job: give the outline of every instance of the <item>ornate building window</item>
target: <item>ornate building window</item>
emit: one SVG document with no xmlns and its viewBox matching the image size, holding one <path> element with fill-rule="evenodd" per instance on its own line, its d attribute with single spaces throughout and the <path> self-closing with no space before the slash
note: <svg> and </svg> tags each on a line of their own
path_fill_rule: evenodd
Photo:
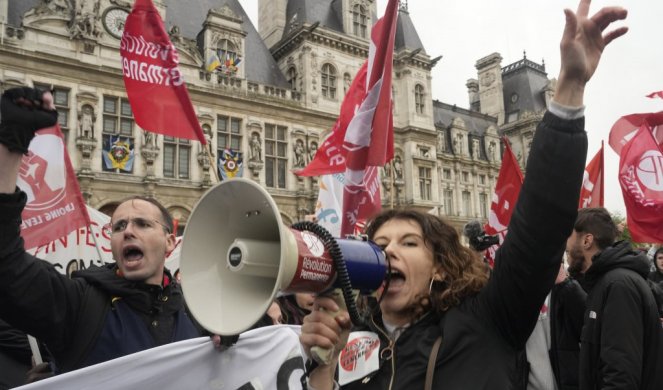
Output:
<svg viewBox="0 0 663 390">
<path fill-rule="evenodd" d="M 291 90 L 296 91 L 297 89 L 297 72 L 295 67 L 290 67 L 287 71 L 286 75 L 287 79 L 288 84 L 289 83 Z"/>
<path fill-rule="evenodd" d="M 482 219 L 487 219 L 488 217 L 488 197 L 486 193 L 480 193 L 479 195 L 479 199 L 480 215 Z"/>
<path fill-rule="evenodd" d="M 443 179 L 446 180 L 452 180 L 451 171 L 451 169 L 445 168 L 443 170 Z"/>
<path fill-rule="evenodd" d="M 472 211 L 471 204 L 471 193 L 468 191 L 463 191 L 462 194 L 462 201 L 463 215 L 467 217 L 471 216 L 471 209 Z"/>
<path fill-rule="evenodd" d="M 105 171 L 113 171 L 117 173 L 133 173 L 135 139 L 134 134 L 134 121 L 132 111 L 128 99 L 111 96 L 104 96 L 103 101 L 103 123 L 102 130 L 103 160 L 102 164 Z"/>
<path fill-rule="evenodd" d="M 163 171 L 164 177 L 173 178 L 186 179 L 190 179 L 190 167 L 191 145 L 189 140 L 179 138 L 164 136 L 163 154 L 164 158 L 163 165 Z"/>
<path fill-rule="evenodd" d="M 464 172 L 466 171 L 462 172 L 462 182 L 468 183 L 470 181 L 469 176 L 469 172 Z"/>
<path fill-rule="evenodd" d="M 321 73 L 321 91 L 323 96 L 332 99 L 336 99 L 336 70 L 334 66 L 328 63 L 327 63 L 322 66 Z"/>
<path fill-rule="evenodd" d="M 232 42 L 226 39 L 223 39 L 218 42 L 217 47 L 217 54 L 222 64 L 225 63 L 226 59 L 235 59 L 237 56 L 237 50 Z"/>
<path fill-rule="evenodd" d="M 352 12 L 353 22 L 353 34 L 362 38 L 367 38 L 367 25 L 368 17 L 365 6 L 358 4 L 353 6 Z"/>
<path fill-rule="evenodd" d="M 415 109 L 417 114 L 424 114 L 425 106 L 425 95 L 424 88 L 421 84 L 417 84 L 416 86 L 415 84 Z"/>
<path fill-rule="evenodd" d="M 432 185 L 431 172 L 431 168 L 419 167 L 419 177 L 420 195 L 422 200 L 431 200 L 431 191 Z"/>
<path fill-rule="evenodd" d="M 453 200 L 453 190 L 449 189 L 445 189 L 443 193 L 443 198 L 445 214 L 448 216 L 450 216 L 454 214 Z"/>
<path fill-rule="evenodd" d="M 217 148 L 220 154 L 224 150 L 222 149 L 228 148 L 236 151 L 240 150 L 242 141 L 241 128 L 241 119 L 227 116 L 217 116 Z"/>
<path fill-rule="evenodd" d="M 52 87 L 48 85 L 34 83 L 34 87 L 46 91 L 51 90 L 53 95 L 54 104 L 58 113 L 58 122 L 65 137 L 65 144 L 67 143 L 70 125 L 69 122 L 70 102 L 70 90 L 62 87 Z"/>
<path fill-rule="evenodd" d="M 486 183 L 486 175 L 479 175 L 479 184 L 481 185 L 485 185 Z"/>
<path fill-rule="evenodd" d="M 286 185 L 287 163 L 288 163 L 287 156 L 288 143 L 287 136 L 287 127 L 270 124 L 265 124 L 265 182 L 267 187 L 285 189 Z"/>
</svg>

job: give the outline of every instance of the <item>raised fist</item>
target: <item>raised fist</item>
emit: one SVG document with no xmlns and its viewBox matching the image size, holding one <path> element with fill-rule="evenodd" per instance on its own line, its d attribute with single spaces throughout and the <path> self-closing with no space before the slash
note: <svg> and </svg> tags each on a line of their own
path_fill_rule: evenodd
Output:
<svg viewBox="0 0 663 390">
<path fill-rule="evenodd" d="M 10 151 L 16 151 L 27 154 L 29 144 L 37 130 L 55 125 L 57 121 L 57 112 L 53 105 L 51 94 L 34 88 L 19 87 L 10 89 L 4 92 L 0 101 L 0 143 L 4 144 Z"/>
</svg>

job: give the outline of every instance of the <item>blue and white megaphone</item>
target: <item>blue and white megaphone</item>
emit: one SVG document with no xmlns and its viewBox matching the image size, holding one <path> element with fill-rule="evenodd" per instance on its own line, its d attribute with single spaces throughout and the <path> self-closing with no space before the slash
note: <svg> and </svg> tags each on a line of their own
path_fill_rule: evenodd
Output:
<svg viewBox="0 0 663 390">
<path fill-rule="evenodd" d="M 221 183 L 210 189 L 197 203 L 187 223 L 182 242 L 180 266 L 183 292 L 189 309 L 198 322 L 211 333 L 222 335 L 236 335 L 248 329 L 262 317 L 278 293 L 312 292 L 322 293 L 337 287 L 341 287 L 349 310 L 353 305 L 352 289 L 367 293 L 377 290 L 385 279 L 387 268 L 384 252 L 371 241 L 348 239 L 335 239 L 321 227 L 311 222 L 298 223 L 289 228 L 283 225 L 276 204 L 267 191 L 252 180 L 236 178 Z"/>
</svg>

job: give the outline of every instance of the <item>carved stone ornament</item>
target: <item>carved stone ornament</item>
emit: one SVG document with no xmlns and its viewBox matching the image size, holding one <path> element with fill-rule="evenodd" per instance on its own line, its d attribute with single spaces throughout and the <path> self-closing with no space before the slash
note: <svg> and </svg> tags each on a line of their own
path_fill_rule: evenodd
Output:
<svg viewBox="0 0 663 390">
<path fill-rule="evenodd" d="M 95 0 L 93 1 L 83 1 L 77 2 L 74 18 L 69 31 L 71 38 L 98 39 L 102 32 L 101 28 L 100 7 L 100 0 Z"/>
<path fill-rule="evenodd" d="M 489 87 L 490 86 L 495 82 L 496 78 L 495 74 L 491 72 L 487 72 L 481 80 L 481 85 L 485 87 Z"/>
</svg>

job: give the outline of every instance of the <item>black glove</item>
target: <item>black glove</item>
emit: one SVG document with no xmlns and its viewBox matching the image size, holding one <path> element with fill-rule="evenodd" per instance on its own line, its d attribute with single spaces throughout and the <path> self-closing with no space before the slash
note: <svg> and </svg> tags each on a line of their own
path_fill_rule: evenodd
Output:
<svg viewBox="0 0 663 390">
<path fill-rule="evenodd" d="M 44 92 L 38 89 L 25 87 L 19 87 L 10 89 L 4 92 L 0 101 L 0 143 L 5 145 L 11 151 L 16 151 L 27 154 L 29 145 L 37 130 L 55 125 L 57 122 L 57 110 L 44 110 L 42 97 Z"/>
</svg>

